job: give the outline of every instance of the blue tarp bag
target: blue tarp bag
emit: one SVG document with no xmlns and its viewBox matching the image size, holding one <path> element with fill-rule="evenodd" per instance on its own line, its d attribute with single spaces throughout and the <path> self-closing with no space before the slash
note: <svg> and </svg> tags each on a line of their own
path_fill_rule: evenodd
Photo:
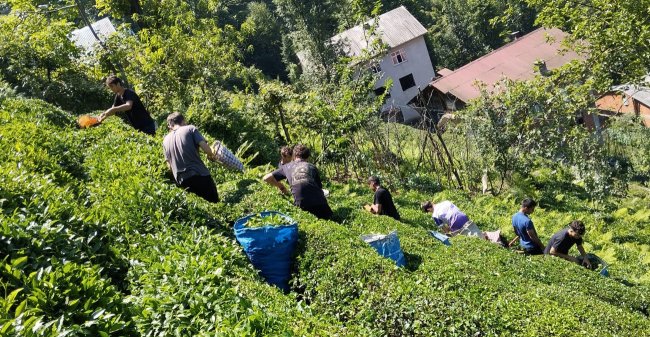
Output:
<svg viewBox="0 0 650 337">
<path fill-rule="evenodd" d="M 252 228 L 246 227 L 247 222 L 253 217 L 258 216 L 255 214 L 250 215 L 237 220 L 234 225 L 234 232 L 237 240 L 255 268 L 259 270 L 261 275 L 267 282 L 280 288 L 285 292 L 289 291 L 288 281 L 290 278 L 290 270 L 297 241 L 298 235 L 298 230 L 297 223 L 290 217 L 281 213 L 273 211 L 266 211 L 259 214 L 262 218 L 277 214 L 285 220 L 286 225 L 277 226 L 267 225 L 262 227 Z"/>
<path fill-rule="evenodd" d="M 401 249 L 400 242 L 396 231 L 393 231 L 387 235 L 377 234 L 362 235 L 360 238 L 374 248 L 381 256 L 394 260 L 398 267 L 404 266 L 406 261 L 403 253 Z"/>
<path fill-rule="evenodd" d="M 451 244 L 449 240 L 449 236 L 446 235 L 436 231 L 430 230 L 432 231 L 429 231 L 432 236 L 440 241 L 445 245 L 447 246 L 451 246 Z"/>
</svg>

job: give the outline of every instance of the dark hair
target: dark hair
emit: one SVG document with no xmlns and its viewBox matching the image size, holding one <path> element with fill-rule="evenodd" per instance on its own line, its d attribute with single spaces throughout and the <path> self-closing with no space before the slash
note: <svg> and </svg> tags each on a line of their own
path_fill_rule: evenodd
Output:
<svg viewBox="0 0 650 337">
<path fill-rule="evenodd" d="M 305 145 L 301 144 L 297 144 L 293 149 L 293 155 L 295 158 L 308 159 L 310 156 L 310 150 Z"/>
<path fill-rule="evenodd" d="M 421 203 L 421 210 L 426 213 L 430 209 L 433 207 L 433 203 L 430 201 L 425 201 Z"/>
<path fill-rule="evenodd" d="M 537 204 L 533 199 L 529 198 L 525 198 L 522 202 L 521 205 L 521 207 L 526 208 L 533 208 L 537 206 Z"/>
<path fill-rule="evenodd" d="M 106 79 L 105 83 L 108 85 L 109 84 L 116 84 L 123 85 L 123 81 L 118 77 L 114 75 L 109 75 Z"/>
<path fill-rule="evenodd" d="M 167 122 L 168 126 L 180 125 L 185 119 L 183 115 L 177 112 L 175 112 L 170 114 L 169 114 L 167 118 Z"/>
<path fill-rule="evenodd" d="M 584 225 L 582 221 L 576 220 L 575 220 L 571 222 L 569 226 L 572 230 L 581 235 L 583 235 L 586 231 L 585 225 Z"/>
<path fill-rule="evenodd" d="M 293 150 L 291 146 L 282 146 L 280 150 L 281 155 L 284 156 L 291 156 Z"/>
<path fill-rule="evenodd" d="M 380 183 L 380 179 L 378 177 L 374 176 L 370 176 L 368 179 L 368 183 L 372 183 L 378 185 L 382 184 Z"/>
</svg>

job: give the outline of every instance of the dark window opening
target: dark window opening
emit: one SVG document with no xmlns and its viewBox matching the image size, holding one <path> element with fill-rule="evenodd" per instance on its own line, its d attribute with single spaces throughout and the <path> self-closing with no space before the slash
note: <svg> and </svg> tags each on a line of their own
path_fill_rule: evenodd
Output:
<svg viewBox="0 0 650 337">
<path fill-rule="evenodd" d="M 405 91 L 410 88 L 415 86 L 414 76 L 411 74 L 408 75 L 403 77 L 399 79 L 402 90 Z"/>
</svg>

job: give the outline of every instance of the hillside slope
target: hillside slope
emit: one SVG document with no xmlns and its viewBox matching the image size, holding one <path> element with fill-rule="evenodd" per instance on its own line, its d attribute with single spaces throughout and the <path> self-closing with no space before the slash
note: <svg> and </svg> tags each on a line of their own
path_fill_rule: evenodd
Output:
<svg viewBox="0 0 650 337">
<path fill-rule="evenodd" d="M 610 280 L 559 259 L 522 256 L 477 239 L 455 238 L 451 247 L 444 247 L 428 235 L 428 218 L 417 210 L 418 201 L 432 197 L 411 190 L 394 193 L 404 222 L 363 213 L 360 206 L 370 201 L 371 193 L 361 186 L 333 184 L 331 200 L 337 222 L 318 220 L 294 207 L 276 191 L 259 180 L 268 167 L 250 169 L 243 175 L 212 167 L 223 202 L 214 206 L 177 188 L 168 178 L 160 146 L 161 134 L 154 138 L 135 132 L 115 119 L 88 130 L 76 130 L 72 116 L 40 101 L 15 98 L 1 99 L 0 113 L 0 255 L 2 262 L 0 283 L 5 293 L 0 300 L 0 334 L 10 336 L 175 336 L 387 336 L 548 336 L 643 336 L 650 332 L 648 288 L 643 280 L 648 265 L 637 268 L 623 262 Z M 299 222 L 300 242 L 291 284 L 293 291 L 286 295 L 265 283 L 252 268 L 232 235 L 232 221 L 246 214 L 267 209 L 280 210 Z M 509 202 L 476 198 L 446 190 L 435 198 L 454 198 L 484 229 L 507 228 Z M 407 260 L 407 266 L 399 269 L 359 239 L 362 234 L 388 232 L 397 229 Z M 546 238 L 559 225 L 548 223 L 547 216 L 570 217 L 583 213 L 570 212 L 542 215 L 540 226 Z M 647 256 L 637 248 L 644 244 L 627 237 L 632 262 Z M 624 285 L 616 274 L 632 273 L 641 285 Z M 597 228 L 599 240 L 603 233 L 620 231 L 621 222 L 611 221 L 607 232 Z M 649 228 L 640 225 L 637 231 L 645 234 Z"/>
</svg>

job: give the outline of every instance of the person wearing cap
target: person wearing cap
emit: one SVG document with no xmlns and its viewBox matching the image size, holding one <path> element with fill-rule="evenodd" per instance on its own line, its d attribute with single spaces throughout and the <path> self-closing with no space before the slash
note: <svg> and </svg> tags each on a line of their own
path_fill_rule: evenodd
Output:
<svg viewBox="0 0 650 337">
<path fill-rule="evenodd" d="M 167 123 L 169 130 L 163 141 L 163 149 L 167 164 L 171 170 L 178 185 L 210 202 L 215 203 L 219 202 L 219 197 L 215 183 L 200 156 L 199 149 L 206 153 L 209 160 L 215 161 L 216 157 L 213 151 L 210 147 L 205 139 L 194 125 L 187 125 L 183 115 L 179 113 L 172 113 L 167 118 Z"/>
<path fill-rule="evenodd" d="M 326 199 L 323 189 L 318 169 L 312 164 L 306 161 L 310 156 L 310 149 L 301 144 L 297 144 L 293 150 L 293 160 L 272 172 L 265 175 L 262 179 L 269 184 L 276 187 L 285 195 L 290 194 L 285 185 L 280 182 L 287 178 L 294 200 L 294 204 L 303 210 L 311 213 L 321 219 L 330 219 L 333 213 Z"/>
<path fill-rule="evenodd" d="M 542 255 L 544 251 L 544 246 L 538 236 L 533 223 L 529 216 L 533 213 L 537 204 L 532 198 L 527 198 L 522 201 L 520 209 L 512 218 L 512 226 L 517 237 L 511 242 L 512 245 L 518 238 L 525 255 Z"/>
<path fill-rule="evenodd" d="M 586 230 L 584 224 L 580 221 L 576 220 L 571 222 L 569 226 L 555 233 L 551 238 L 544 251 L 545 255 L 557 256 L 569 261 L 577 263 L 589 268 L 591 264 L 583 247 L 583 242 L 582 237 Z M 581 256 L 578 258 L 568 255 L 570 248 L 575 244 Z"/>
<path fill-rule="evenodd" d="M 462 235 L 480 237 L 484 237 L 482 231 L 455 205 L 451 201 L 446 200 L 435 204 L 430 201 L 426 201 L 421 204 L 421 211 L 428 213 L 432 213 L 432 217 L 435 222 L 443 232 L 451 236 Z"/>
<path fill-rule="evenodd" d="M 121 79 L 113 75 L 107 78 L 105 83 L 108 87 L 115 95 L 113 106 L 100 114 L 98 118 L 99 122 L 103 121 L 107 118 L 117 113 L 123 112 L 127 122 L 137 130 L 150 135 L 155 135 L 156 129 L 156 125 L 154 120 L 144 106 L 138 95 L 132 90 L 124 87 Z"/>
<path fill-rule="evenodd" d="M 400 216 L 395 206 L 391 195 L 389 191 L 381 186 L 379 177 L 372 176 L 368 178 L 369 187 L 374 193 L 375 191 L 373 204 L 367 208 L 371 213 L 381 215 L 386 215 L 391 217 L 397 220 L 400 220 Z"/>
</svg>

